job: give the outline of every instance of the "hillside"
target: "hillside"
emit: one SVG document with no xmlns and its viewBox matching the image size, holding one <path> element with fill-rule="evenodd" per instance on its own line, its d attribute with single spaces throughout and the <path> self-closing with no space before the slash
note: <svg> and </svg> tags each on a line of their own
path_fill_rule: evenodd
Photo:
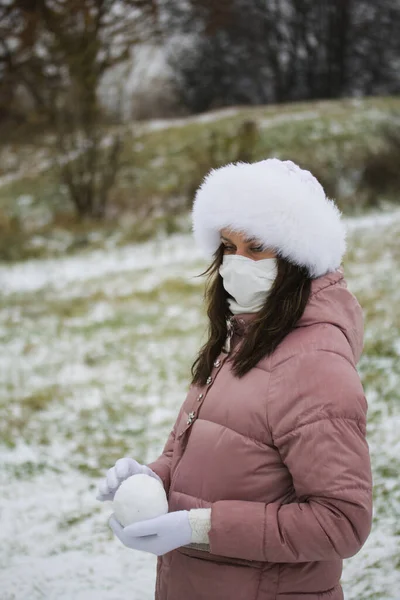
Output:
<svg viewBox="0 0 400 600">
<path fill-rule="evenodd" d="M 386 148 L 381 129 L 386 125 L 392 129 L 399 123 L 400 98 L 368 98 L 360 99 L 298 103 L 250 108 L 232 108 L 183 119 L 133 123 L 116 128 L 123 136 L 123 165 L 111 196 L 108 217 L 105 222 L 77 222 L 64 187 L 58 183 L 52 163 L 51 136 L 47 134 L 33 141 L 0 147 L 0 259 L 9 261 L 62 255 L 96 248 L 122 246 L 127 243 L 148 240 L 157 235 L 189 231 L 186 215 L 193 198 L 194 191 L 210 168 L 238 159 L 256 160 L 271 156 L 293 160 L 319 177 L 329 195 L 335 198 L 346 214 L 356 214 L 386 202 L 397 202 L 400 185 L 398 179 L 397 156 Z M 368 180 L 364 181 L 366 168 L 372 163 L 374 169 Z M 113 128 L 104 131 L 105 142 Z M 382 167 L 382 163 L 390 167 L 387 174 Z"/>
</svg>

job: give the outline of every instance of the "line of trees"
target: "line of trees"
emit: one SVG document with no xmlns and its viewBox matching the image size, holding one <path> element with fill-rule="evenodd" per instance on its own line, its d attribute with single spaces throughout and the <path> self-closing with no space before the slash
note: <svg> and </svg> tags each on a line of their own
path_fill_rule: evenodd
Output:
<svg viewBox="0 0 400 600">
<path fill-rule="evenodd" d="M 170 43 L 169 57 L 183 101 L 191 111 L 203 111 L 212 107 L 236 104 L 257 104 L 319 98 L 334 98 L 346 96 L 400 93 L 400 2 L 395 0 L 287 0 L 187 0 L 168 4 L 169 30 L 175 32 L 179 41 Z M 182 43 L 180 36 L 189 43 Z"/>
<path fill-rule="evenodd" d="M 99 82 L 106 72 L 130 59 L 137 44 L 150 40 L 163 44 L 182 103 L 189 112 L 199 112 L 218 106 L 250 104 L 374 94 L 395 94 L 400 92 L 400 0 L 256 0 L 0 0 L 0 122 L 19 122 L 27 116 L 15 99 L 25 94 L 35 111 L 35 119 L 57 121 L 60 103 L 73 96 L 73 108 L 82 106 L 82 121 L 89 123 L 95 110 Z"/>
</svg>

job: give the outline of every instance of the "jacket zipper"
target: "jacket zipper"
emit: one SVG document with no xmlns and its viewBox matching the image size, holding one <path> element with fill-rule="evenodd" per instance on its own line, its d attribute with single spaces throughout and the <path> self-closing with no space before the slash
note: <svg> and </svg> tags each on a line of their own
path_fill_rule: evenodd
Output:
<svg viewBox="0 0 400 600">
<path fill-rule="evenodd" d="M 226 322 L 227 326 L 227 335 L 222 351 L 226 353 L 227 354 L 229 354 L 231 350 L 231 343 L 234 331 L 233 322 L 232 324 L 233 318 L 233 316 L 228 318 Z"/>
</svg>

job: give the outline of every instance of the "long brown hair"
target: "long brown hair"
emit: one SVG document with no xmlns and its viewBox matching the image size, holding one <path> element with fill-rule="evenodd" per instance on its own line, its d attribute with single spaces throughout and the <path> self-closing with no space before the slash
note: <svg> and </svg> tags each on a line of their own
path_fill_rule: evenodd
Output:
<svg viewBox="0 0 400 600">
<path fill-rule="evenodd" d="M 251 323 L 239 351 L 235 353 L 232 359 L 233 364 L 232 369 L 235 375 L 240 378 L 256 365 L 261 359 L 273 353 L 279 344 L 294 327 L 303 314 L 310 295 L 312 280 L 306 268 L 294 264 L 278 255 L 277 260 L 278 270 L 274 284 L 267 297 L 265 304 Z M 207 379 L 212 369 L 214 361 L 221 351 L 227 335 L 227 320 L 231 315 L 227 300 L 229 295 L 223 286 L 223 281 L 218 269 L 222 263 L 224 254 L 224 247 L 222 243 L 215 253 L 213 262 L 201 276 L 208 275 L 205 293 L 205 300 L 207 304 L 207 313 L 209 320 L 208 340 L 200 350 L 191 370 L 193 384 L 205 385 Z"/>
</svg>

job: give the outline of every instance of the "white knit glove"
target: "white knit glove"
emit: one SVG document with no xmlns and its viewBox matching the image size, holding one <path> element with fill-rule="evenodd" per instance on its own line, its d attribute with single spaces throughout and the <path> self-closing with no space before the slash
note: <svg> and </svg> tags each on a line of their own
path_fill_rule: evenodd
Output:
<svg viewBox="0 0 400 600">
<path fill-rule="evenodd" d="M 113 467 L 108 470 L 105 479 L 100 484 L 98 489 L 97 500 L 104 501 L 113 500 L 115 494 L 121 483 L 132 475 L 143 474 L 150 476 L 158 480 L 163 485 L 162 481 L 158 475 L 148 467 L 139 463 L 135 460 L 131 458 L 126 457 L 118 460 Z"/>
</svg>

